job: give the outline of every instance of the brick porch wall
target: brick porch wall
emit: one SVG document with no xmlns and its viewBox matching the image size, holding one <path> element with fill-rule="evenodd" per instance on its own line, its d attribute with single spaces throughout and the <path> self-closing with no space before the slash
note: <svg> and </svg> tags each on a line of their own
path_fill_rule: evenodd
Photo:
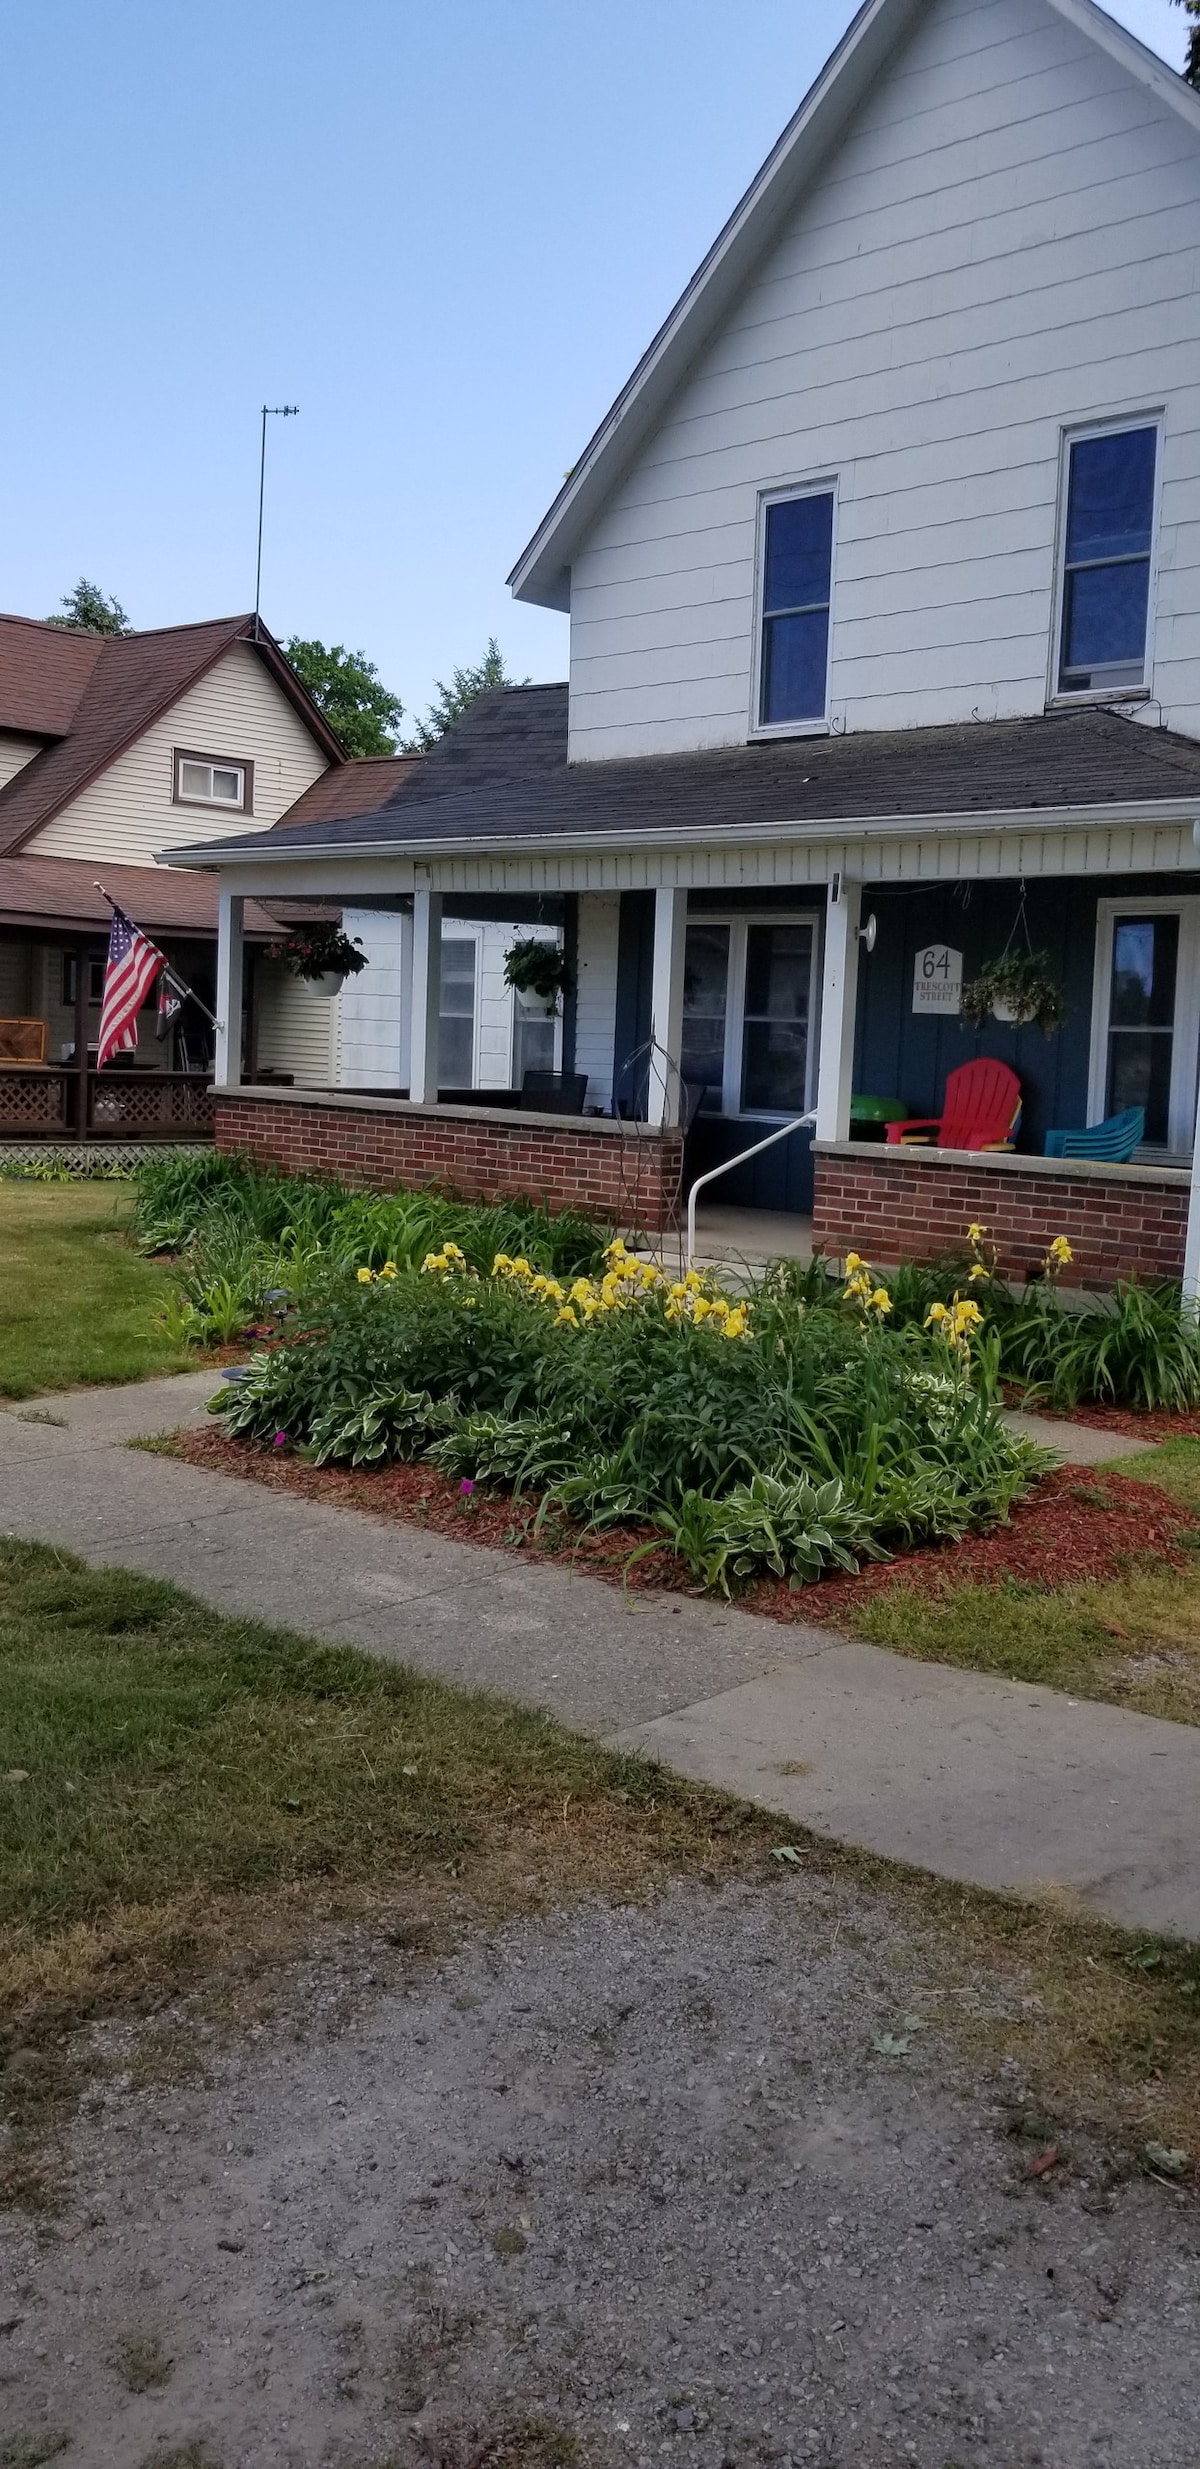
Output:
<svg viewBox="0 0 1200 2469">
<path fill-rule="evenodd" d="M 815 1143 L 813 1241 L 835 1257 L 855 1248 L 880 1265 L 893 1266 L 901 1259 L 926 1261 L 962 1248 L 967 1225 L 976 1220 L 987 1226 L 1007 1272 L 1022 1278 L 1042 1257 L 1051 1236 L 1065 1234 L 1075 1255 L 1068 1282 L 1104 1286 L 1131 1275 L 1148 1282 L 1182 1275 L 1189 1190 L 1189 1174 L 1169 1167 L 1107 1167 L 1097 1164 L 1015 1157 L 990 1161 L 968 1153 L 888 1149 L 863 1143 Z"/>
<path fill-rule="evenodd" d="M 437 1184 L 473 1200 L 531 1196 L 555 1210 L 573 1206 L 605 1220 L 656 1231 L 664 1224 L 679 1185 L 681 1134 L 642 1134 L 634 1144 L 615 1123 L 450 1106 L 420 1107 L 393 1100 L 274 1090 L 268 1096 L 247 1090 L 215 1096 L 215 1146 L 297 1174 L 327 1176 L 361 1187 L 387 1189 Z"/>
</svg>

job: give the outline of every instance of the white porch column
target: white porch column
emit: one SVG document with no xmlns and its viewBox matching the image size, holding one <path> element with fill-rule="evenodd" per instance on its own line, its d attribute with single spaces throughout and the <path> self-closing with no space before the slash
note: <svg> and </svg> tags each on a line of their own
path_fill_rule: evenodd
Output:
<svg viewBox="0 0 1200 2469">
<path fill-rule="evenodd" d="M 849 1135 L 859 962 L 858 935 L 861 907 L 861 885 L 839 874 L 830 881 L 827 899 L 816 1111 L 816 1138 L 823 1140 L 846 1140 Z"/>
<path fill-rule="evenodd" d="M 1200 1310 L 1200 1107 L 1198 1107 L 1196 1126 L 1194 1133 L 1183 1279 L 1183 1293 L 1185 1312 L 1194 1318 Z"/>
<path fill-rule="evenodd" d="M 687 890 L 657 888 L 655 898 L 651 1001 L 651 1038 L 654 1044 L 648 1075 L 647 1112 L 649 1122 L 663 1129 L 675 1127 L 681 1119 L 682 1088 L 681 1067 L 685 941 L 687 910 Z M 675 1068 L 668 1068 L 664 1055 Z"/>
<path fill-rule="evenodd" d="M 409 1069 L 409 1092 L 411 1103 L 436 1102 L 438 1088 L 443 894 L 417 888 L 413 896 L 411 1006 Z"/>
<path fill-rule="evenodd" d="M 229 891 L 222 880 L 219 891 L 216 990 L 215 1081 L 218 1086 L 237 1087 L 242 1081 L 242 1020 L 244 960 L 243 927 L 245 899 Z"/>
</svg>

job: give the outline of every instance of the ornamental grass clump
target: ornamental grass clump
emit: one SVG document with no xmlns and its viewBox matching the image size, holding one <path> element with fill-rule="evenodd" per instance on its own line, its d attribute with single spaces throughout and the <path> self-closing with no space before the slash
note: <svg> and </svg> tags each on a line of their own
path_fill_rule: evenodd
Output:
<svg viewBox="0 0 1200 2469">
<path fill-rule="evenodd" d="M 1002 1517 L 1043 1461 L 1001 1423 L 987 1349 L 946 1345 L 921 1328 L 890 1328 L 887 1290 L 859 1263 L 835 1307 L 814 1308 L 774 1291 L 769 1278 L 748 1294 L 732 1294 L 698 1270 L 676 1279 L 614 1240 L 592 1271 L 561 1277 L 523 1253 L 499 1249 L 485 1269 L 449 1238 L 413 1268 L 392 1260 L 313 1285 L 295 1317 L 291 1343 L 253 1360 L 249 1377 L 216 1401 L 231 1433 L 272 1448 L 277 1434 L 321 1463 L 381 1464 L 390 1458 L 424 1458 L 454 1479 L 540 1494 L 542 1518 L 553 1509 L 584 1526 L 649 1526 L 704 1585 L 725 1589 L 765 1573 L 798 1583 L 923 1536 L 957 1534 Z"/>
</svg>

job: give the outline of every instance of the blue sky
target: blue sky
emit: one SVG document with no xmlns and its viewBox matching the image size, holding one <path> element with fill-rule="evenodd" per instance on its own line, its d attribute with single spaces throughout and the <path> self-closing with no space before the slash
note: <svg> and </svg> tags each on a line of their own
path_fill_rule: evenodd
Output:
<svg viewBox="0 0 1200 2469">
<path fill-rule="evenodd" d="M 504 577 L 574 458 L 853 13 L 840 0 L 390 0 L 0 0 L 9 109 L 1 167 L 9 350 L 0 401 L 2 607 L 45 616 L 82 571 L 116 594 L 141 626 L 227 613 L 253 601 L 259 404 L 299 402 L 300 418 L 272 424 L 263 607 L 272 628 L 365 647 L 410 709 L 424 704 L 434 678 L 497 635 L 516 675 L 565 673 L 565 620 L 511 603 Z M 1113 13 L 1178 66 L 1186 21 L 1169 0 L 1120 0 Z"/>
</svg>

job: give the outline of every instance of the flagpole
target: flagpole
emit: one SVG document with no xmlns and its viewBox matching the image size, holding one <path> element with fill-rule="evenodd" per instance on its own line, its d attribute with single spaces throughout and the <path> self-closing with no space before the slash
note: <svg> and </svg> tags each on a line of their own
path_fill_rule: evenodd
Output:
<svg viewBox="0 0 1200 2469">
<path fill-rule="evenodd" d="M 220 1030 L 223 1025 L 190 985 L 176 970 L 163 954 L 163 972 L 177 991 L 196 1005 L 216 1030 Z M 93 879 L 94 887 L 107 902 L 112 909 L 126 915 L 121 906 L 97 879 Z"/>
</svg>

